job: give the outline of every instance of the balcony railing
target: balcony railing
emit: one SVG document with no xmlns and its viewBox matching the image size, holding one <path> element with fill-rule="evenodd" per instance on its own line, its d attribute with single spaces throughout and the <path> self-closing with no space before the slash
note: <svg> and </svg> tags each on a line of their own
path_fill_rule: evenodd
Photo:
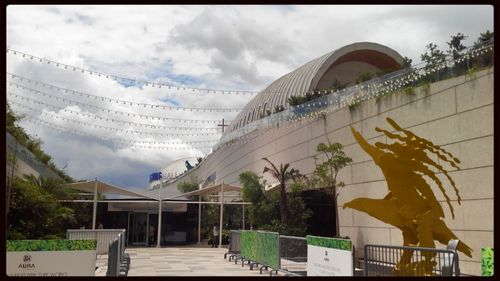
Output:
<svg viewBox="0 0 500 281">
<path fill-rule="evenodd" d="M 252 122 L 240 128 L 225 134 L 214 147 L 214 151 L 236 139 L 256 130 L 278 126 L 287 123 L 304 119 L 312 116 L 333 111 L 348 106 L 354 106 L 358 103 L 407 88 L 443 80 L 468 73 L 473 69 L 473 63 L 476 58 L 480 56 L 493 51 L 494 45 L 493 40 L 478 47 L 470 47 L 464 50 L 454 57 L 447 56 L 445 60 L 441 62 L 434 62 L 430 64 L 424 62 L 374 78 L 368 81 L 334 92 L 330 90 L 321 90 L 325 95 L 305 103 L 296 106 L 292 106 L 285 110 L 260 119 Z"/>
</svg>

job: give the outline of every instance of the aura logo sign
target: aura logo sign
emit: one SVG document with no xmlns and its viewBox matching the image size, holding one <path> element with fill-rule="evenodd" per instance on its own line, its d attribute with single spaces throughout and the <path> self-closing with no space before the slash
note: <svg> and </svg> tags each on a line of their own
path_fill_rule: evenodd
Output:
<svg viewBox="0 0 500 281">
<path fill-rule="evenodd" d="M 23 263 L 20 263 L 18 267 L 20 269 L 25 269 L 32 270 L 36 269 L 36 267 L 34 263 L 31 263 L 32 259 L 31 255 L 24 255 L 23 259 Z"/>
</svg>

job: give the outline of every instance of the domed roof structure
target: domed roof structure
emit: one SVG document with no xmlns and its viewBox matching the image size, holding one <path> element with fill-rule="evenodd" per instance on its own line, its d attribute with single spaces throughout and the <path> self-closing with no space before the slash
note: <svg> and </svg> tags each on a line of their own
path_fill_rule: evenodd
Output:
<svg viewBox="0 0 500 281">
<path fill-rule="evenodd" d="M 343 84 L 352 85 L 357 77 L 362 74 L 369 72 L 375 72 L 393 70 L 399 69 L 403 59 L 397 52 L 390 48 L 376 43 L 366 42 L 360 42 L 345 46 L 341 48 L 326 54 L 307 63 L 295 70 L 283 76 L 272 83 L 265 89 L 252 99 L 231 123 L 225 132 L 226 134 L 247 124 L 259 119 L 261 115 L 266 113 L 266 111 L 274 111 L 275 106 L 282 106 L 288 109 L 288 97 L 295 95 L 303 95 L 314 90 L 324 90 L 329 88 L 336 81 Z"/>
<path fill-rule="evenodd" d="M 195 157 L 185 157 L 187 158 L 182 158 L 175 160 L 171 162 L 165 167 L 161 170 L 163 178 L 165 179 L 170 178 L 176 177 L 176 176 L 181 174 L 187 170 L 185 163 L 187 160 L 194 167 L 197 162 L 197 158 Z"/>
</svg>

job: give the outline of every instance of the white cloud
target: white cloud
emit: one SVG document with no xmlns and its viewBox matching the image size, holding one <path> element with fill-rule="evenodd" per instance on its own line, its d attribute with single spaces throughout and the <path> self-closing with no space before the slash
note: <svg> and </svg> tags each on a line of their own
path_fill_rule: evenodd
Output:
<svg viewBox="0 0 500 281">
<path fill-rule="evenodd" d="M 7 47 L 79 67 L 116 75 L 167 83 L 187 83 L 201 88 L 230 89 L 259 91 L 274 80 L 305 63 L 337 48 L 359 41 L 371 41 L 386 45 L 418 63 L 427 43 L 435 42 L 444 50 L 451 35 L 461 32 L 469 36 L 466 42 L 468 46 L 486 29 L 493 31 L 493 7 L 484 5 L 450 6 L 370 6 L 366 5 L 328 6 L 255 6 L 95 6 L 27 6 L 9 5 L 7 9 Z M 44 139 L 43 147 L 59 167 L 67 166 L 68 173 L 77 178 L 106 177 L 111 183 L 146 187 L 149 173 L 160 169 L 176 158 L 200 156 L 210 150 L 195 151 L 118 148 L 98 139 L 68 134 L 62 135 L 44 127 L 22 122 L 28 132 Z M 127 87 L 116 81 L 8 55 L 8 71 L 50 84 L 98 96 L 150 104 L 178 104 L 183 107 L 242 108 L 252 97 L 247 95 L 193 94 L 191 90 L 171 90 L 147 87 Z M 92 107 L 70 106 L 66 103 L 23 90 L 9 87 L 9 91 L 64 108 L 58 111 L 39 105 L 35 107 L 57 116 L 120 129 L 153 130 L 126 124 L 96 119 L 70 113 L 64 109 L 96 114 L 115 119 L 166 126 L 192 126 L 214 129 L 215 124 L 204 123 L 194 124 L 127 117 L 127 113 L 145 114 L 174 118 L 208 120 L 232 120 L 238 113 L 171 111 L 118 104 L 69 95 L 53 89 L 13 80 L 23 85 L 61 97 L 91 104 L 105 109 L 128 112 L 124 115 L 98 111 Z M 141 141 L 200 141 L 211 137 L 183 137 L 179 139 L 112 132 L 54 118 L 54 123 L 102 136 L 119 137 Z"/>
</svg>

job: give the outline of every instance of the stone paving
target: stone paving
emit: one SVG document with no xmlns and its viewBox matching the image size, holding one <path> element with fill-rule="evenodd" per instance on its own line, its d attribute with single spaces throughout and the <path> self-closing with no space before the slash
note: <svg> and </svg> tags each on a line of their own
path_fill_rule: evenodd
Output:
<svg viewBox="0 0 500 281">
<path fill-rule="evenodd" d="M 125 252 L 129 254 L 131 261 L 128 276 L 258 276 L 265 277 L 270 275 L 264 272 L 261 276 L 258 269 L 250 270 L 248 264 L 242 267 L 240 263 L 229 262 L 228 259 L 224 259 L 224 255 L 228 248 L 185 247 L 167 247 L 163 248 L 127 248 Z M 98 268 L 96 271 L 96 276 L 105 276 L 107 268 L 107 255 L 98 256 L 96 264 Z"/>
</svg>

